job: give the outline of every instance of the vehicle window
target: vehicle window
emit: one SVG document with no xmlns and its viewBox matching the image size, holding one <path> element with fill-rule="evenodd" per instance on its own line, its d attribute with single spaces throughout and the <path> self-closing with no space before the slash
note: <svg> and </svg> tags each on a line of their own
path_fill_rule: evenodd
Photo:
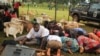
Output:
<svg viewBox="0 0 100 56">
<path fill-rule="evenodd" d="M 100 9 L 100 4 L 92 4 L 90 8 L 91 9 Z"/>
<path fill-rule="evenodd" d="M 87 5 L 79 5 L 74 8 L 79 8 L 81 10 L 86 10 L 90 7 Z"/>
</svg>

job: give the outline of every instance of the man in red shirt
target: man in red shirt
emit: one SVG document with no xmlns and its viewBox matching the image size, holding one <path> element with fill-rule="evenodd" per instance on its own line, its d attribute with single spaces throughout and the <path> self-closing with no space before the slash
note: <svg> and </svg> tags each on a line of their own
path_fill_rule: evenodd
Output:
<svg viewBox="0 0 100 56">
<path fill-rule="evenodd" d="M 15 2 L 13 6 L 15 13 L 16 11 L 17 17 L 19 17 L 19 6 L 21 6 L 20 2 Z"/>
<path fill-rule="evenodd" d="M 11 20 L 10 13 L 7 7 L 6 9 L 5 7 L 4 12 L 3 22 L 9 22 Z"/>
<path fill-rule="evenodd" d="M 11 18 L 17 18 L 16 12 L 14 11 L 13 10 L 10 14 Z"/>
<path fill-rule="evenodd" d="M 80 48 L 80 53 L 87 52 L 93 52 L 100 53 L 100 45 L 99 41 L 97 41 L 93 39 L 89 38 L 85 36 L 84 35 L 80 30 L 78 33 L 77 31 L 77 40 L 79 44 Z"/>
</svg>

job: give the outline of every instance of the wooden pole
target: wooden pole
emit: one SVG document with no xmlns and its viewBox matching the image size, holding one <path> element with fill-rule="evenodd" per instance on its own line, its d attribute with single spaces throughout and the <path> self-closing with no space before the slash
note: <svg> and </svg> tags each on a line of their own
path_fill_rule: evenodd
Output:
<svg viewBox="0 0 100 56">
<path fill-rule="evenodd" d="M 27 16 L 29 12 L 29 1 L 27 6 L 28 6 L 27 12 Z"/>
<path fill-rule="evenodd" d="M 56 22 L 57 14 L 57 0 L 55 0 L 55 20 Z"/>
<path fill-rule="evenodd" d="M 69 19 L 70 15 L 70 4 L 71 6 L 70 2 L 69 0 L 68 5 L 68 22 L 70 18 Z"/>
</svg>

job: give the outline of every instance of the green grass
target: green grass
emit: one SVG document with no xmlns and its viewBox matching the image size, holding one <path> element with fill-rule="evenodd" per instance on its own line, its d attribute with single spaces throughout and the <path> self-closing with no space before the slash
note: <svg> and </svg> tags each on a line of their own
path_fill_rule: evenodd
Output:
<svg viewBox="0 0 100 56">
<path fill-rule="evenodd" d="M 35 15 L 36 16 L 40 16 L 42 12 L 43 13 L 47 13 L 45 14 L 49 15 L 49 16 L 53 21 L 55 18 L 55 9 L 54 8 L 51 10 L 50 10 L 46 7 L 34 7 L 30 6 L 29 9 L 29 10 L 28 9 L 28 7 L 27 6 L 23 7 L 25 6 L 21 7 L 20 8 L 20 14 L 23 13 L 23 10 L 25 14 L 26 13 L 27 15 L 27 11 L 28 11 L 30 12 L 30 10 L 32 14 L 33 12 Z M 68 20 L 68 16 L 69 12 L 68 14 L 68 9 L 63 10 L 65 11 L 59 9 L 57 12 L 57 16 L 56 20 L 59 21 L 62 19 L 64 19 Z M 33 15 L 33 17 L 34 17 L 34 16 Z M 71 17 L 70 18 L 71 20 Z"/>
</svg>

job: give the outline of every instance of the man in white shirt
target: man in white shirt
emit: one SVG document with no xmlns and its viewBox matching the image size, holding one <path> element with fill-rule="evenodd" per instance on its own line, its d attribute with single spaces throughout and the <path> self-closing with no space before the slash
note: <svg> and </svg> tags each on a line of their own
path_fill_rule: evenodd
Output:
<svg viewBox="0 0 100 56">
<path fill-rule="evenodd" d="M 61 47 L 62 49 L 62 44 L 61 39 L 57 34 L 56 36 L 56 32 L 54 33 L 52 34 L 54 35 L 49 35 L 47 39 L 47 55 L 50 56 L 52 55 L 50 53 L 51 49 L 57 49 L 57 56 L 60 56 L 61 49 L 60 51 Z"/>
<path fill-rule="evenodd" d="M 35 23 L 34 22 L 33 27 L 29 32 L 27 35 L 19 37 L 14 40 L 19 41 L 20 41 L 21 44 L 25 43 L 26 44 L 32 44 L 37 43 L 39 45 L 43 44 L 43 45 L 47 44 L 45 42 L 49 34 L 49 30 L 42 26 L 37 23 Z M 42 43 L 42 39 L 43 41 L 45 43 Z M 30 41 L 27 41 L 28 40 Z"/>
</svg>

